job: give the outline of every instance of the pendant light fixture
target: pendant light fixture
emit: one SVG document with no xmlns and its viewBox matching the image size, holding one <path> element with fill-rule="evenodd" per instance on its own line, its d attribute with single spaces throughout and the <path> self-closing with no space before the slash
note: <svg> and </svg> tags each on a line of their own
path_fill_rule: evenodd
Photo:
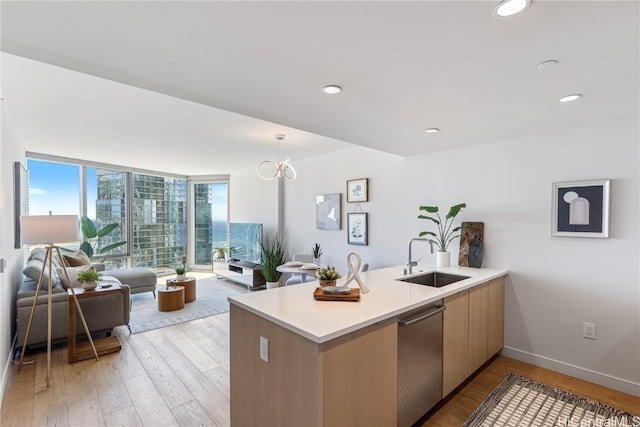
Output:
<svg viewBox="0 0 640 427">
<path fill-rule="evenodd" d="M 257 164 L 257 172 L 260 177 L 265 180 L 271 180 L 283 177 L 293 180 L 295 180 L 297 175 L 295 170 L 289 159 L 286 159 L 277 163 L 271 160 L 264 160 Z M 276 140 L 280 141 L 284 140 L 285 136 L 284 134 L 276 134 L 275 136 Z"/>
</svg>

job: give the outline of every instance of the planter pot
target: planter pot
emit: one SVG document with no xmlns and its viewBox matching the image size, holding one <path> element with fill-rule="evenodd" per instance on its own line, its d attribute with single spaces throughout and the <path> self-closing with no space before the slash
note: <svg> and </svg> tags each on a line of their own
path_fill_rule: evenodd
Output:
<svg viewBox="0 0 640 427">
<path fill-rule="evenodd" d="M 438 251 L 436 255 L 436 265 L 439 267 L 449 267 L 450 265 L 450 254 L 451 253 L 447 252 Z"/>
<path fill-rule="evenodd" d="M 185 275 L 183 274 L 181 275 L 177 275 L 176 278 L 177 281 L 183 281 L 185 279 Z"/>
<path fill-rule="evenodd" d="M 313 262 L 315 265 L 320 266 L 321 264 L 321 258 L 319 257 L 317 258 L 313 258 Z"/>
<path fill-rule="evenodd" d="M 94 291 L 97 286 L 97 282 L 93 281 L 89 282 L 85 282 L 82 284 L 82 288 L 87 291 Z"/>
<path fill-rule="evenodd" d="M 330 286 L 336 286 L 337 280 L 333 279 L 335 280 L 321 280 L 319 281 L 321 286 L 323 287 Z"/>
<path fill-rule="evenodd" d="M 266 288 L 269 289 L 278 288 L 279 286 L 279 281 L 273 282 L 266 281 Z"/>
</svg>

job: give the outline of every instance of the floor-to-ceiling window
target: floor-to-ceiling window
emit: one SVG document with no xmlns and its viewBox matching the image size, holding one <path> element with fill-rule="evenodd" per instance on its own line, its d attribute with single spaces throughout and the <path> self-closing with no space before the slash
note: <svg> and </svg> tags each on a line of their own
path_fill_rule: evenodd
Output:
<svg viewBox="0 0 640 427">
<path fill-rule="evenodd" d="M 228 180 L 221 179 L 204 182 L 193 182 L 193 237 L 192 242 L 193 263 L 195 268 L 203 268 L 211 266 L 213 252 L 218 248 L 228 248 L 228 236 L 227 232 L 228 218 Z"/>
<path fill-rule="evenodd" d="M 29 215 L 47 215 L 51 213 L 55 215 L 80 215 L 79 195 L 80 191 L 80 167 L 76 165 L 28 159 L 27 166 L 29 173 Z"/>
<path fill-rule="evenodd" d="M 154 268 L 158 273 L 168 273 L 182 263 L 182 257 L 186 256 L 187 242 L 187 179 L 133 173 L 132 213 L 133 233 L 133 262 L 134 266 Z"/>
<path fill-rule="evenodd" d="M 80 169 L 78 165 L 29 159 L 27 159 L 27 168 L 29 172 L 28 187 L 28 196 L 27 215 L 80 215 L 81 206 L 79 199 L 81 185 L 80 174 Z M 66 249 L 75 250 L 79 247 L 79 242 L 56 242 Z M 27 250 L 31 250 L 34 246 L 28 245 Z"/>
<path fill-rule="evenodd" d="M 141 173 L 123 168 L 100 166 L 64 159 L 38 155 L 27 160 L 27 167 L 29 171 L 30 215 L 55 214 L 66 214 L 85 215 L 92 220 L 97 230 L 112 222 L 119 225 L 113 232 L 101 239 L 96 247 L 97 251 L 116 242 L 127 241 L 126 245 L 120 246 L 99 257 L 115 268 L 130 266 L 150 267 L 158 274 L 170 273 L 181 263 L 187 252 L 187 178 Z"/>
<path fill-rule="evenodd" d="M 92 220 L 98 230 L 112 223 L 118 224 L 114 231 L 97 242 L 95 250 L 99 252 L 104 248 L 122 241 L 128 241 L 127 202 L 127 173 L 119 170 L 89 167 L 85 167 L 86 197 L 86 216 Z M 129 258 L 129 248 L 128 244 L 108 251 L 105 261 L 112 268 L 127 267 Z"/>
</svg>

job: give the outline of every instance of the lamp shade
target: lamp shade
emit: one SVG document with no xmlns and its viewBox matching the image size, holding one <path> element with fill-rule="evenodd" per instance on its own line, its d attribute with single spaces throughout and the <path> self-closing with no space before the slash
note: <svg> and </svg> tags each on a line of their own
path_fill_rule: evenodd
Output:
<svg viewBox="0 0 640 427">
<path fill-rule="evenodd" d="M 34 244 L 55 243 L 76 241 L 80 240 L 79 235 L 78 216 L 74 215 L 39 215 L 35 216 L 20 216 L 21 244 Z"/>
</svg>

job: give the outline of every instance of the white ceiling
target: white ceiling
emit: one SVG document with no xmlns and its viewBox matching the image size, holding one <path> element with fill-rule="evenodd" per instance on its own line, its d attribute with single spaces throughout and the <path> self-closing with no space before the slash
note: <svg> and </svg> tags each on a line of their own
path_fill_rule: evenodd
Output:
<svg viewBox="0 0 640 427">
<path fill-rule="evenodd" d="M 126 2 L 92 1 L 1 2 L 1 44 L 3 55 L 1 89 L 29 150 L 109 162 L 191 175 L 229 172 L 232 168 L 252 166 L 260 158 L 290 157 L 294 160 L 346 148 L 356 144 L 404 156 L 512 137 L 517 135 L 639 114 L 639 3 L 635 1 L 534 1 L 524 13 L 505 20 L 493 17 L 492 10 L 497 1 L 351 2 Z M 329 82 L 341 85 L 345 91 L 332 97 L 320 90 Z M 579 102 L 561 104 L 557 99 L 572 92 L 585 94 Z M 557 67 L 547 71 L 536 71 L 536 64 L 549 59 L 559 60 Z M 275 144 L 274 133 L 287 133 L 285 143 Z M 439 134 L 425 134 L 427 127 L 442 128 Z"/>
</svg>

